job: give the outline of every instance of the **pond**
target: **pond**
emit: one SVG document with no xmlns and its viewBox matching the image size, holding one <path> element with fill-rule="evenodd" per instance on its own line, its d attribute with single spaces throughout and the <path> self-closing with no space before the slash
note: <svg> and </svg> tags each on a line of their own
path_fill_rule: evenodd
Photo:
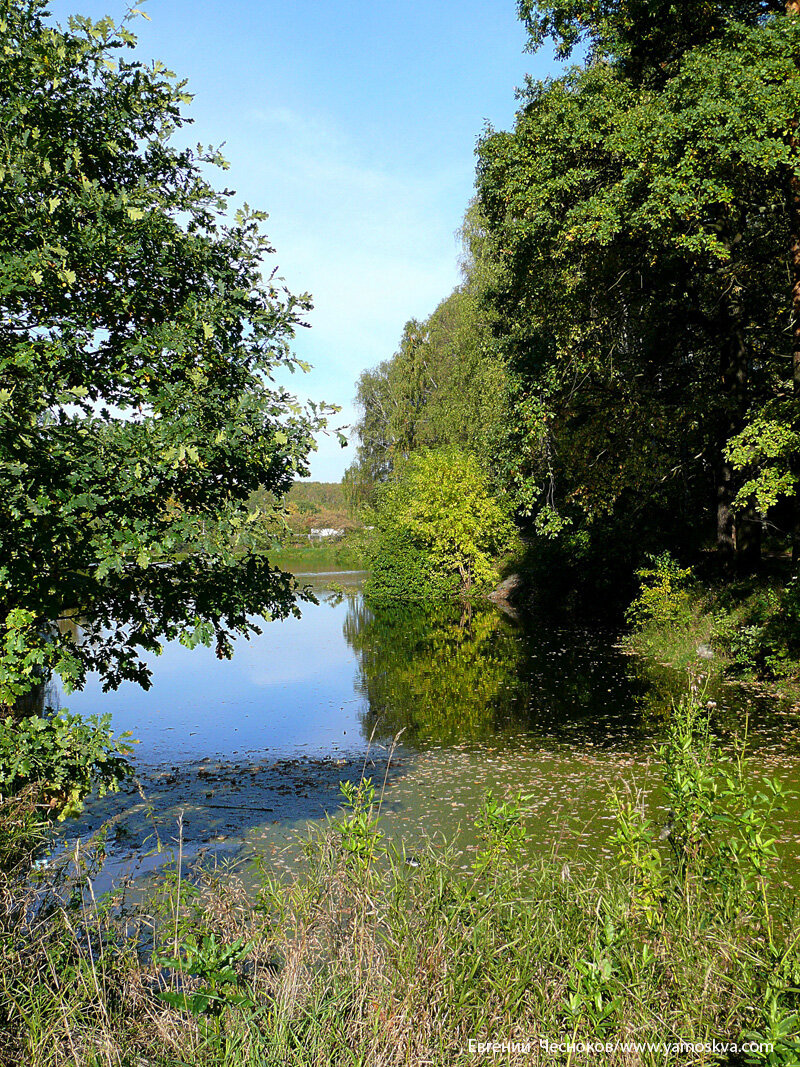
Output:
<svg viewBox="0 0 800 1067">
<path fill-rule="evenodd" d="M 72 711 L 87 715 L 111 712 L 116 732 L 130 731 L 139 741 L 136 749 L 137 787 L 87 804 L 84 815 L 63 827 L 67 838 L 84 837 L 108 822 L 106 881 L 123 873 L 141 876 L 168 859 L 179 832 L 184 857 L 221 853 L 242 863 L 264 850 L 285 866 L 299 862 L 298 832 L 338 809 L 340 780 L 371 775 L 381 792 L 387 831 L 412 848 L 424 838 L 457 843 L 466 861 L 476 842 L 472 824 L 486 788 L 504 796 L 523 791 L 531 850 L 568 856 L 572 862 L 608 851 L 613 821 L 611 792 L 652 785 L 654 752 L 672 702 L 687 690 L 687 676 L 625 655 L 615 634 L 601 628 L 568 626 L 534 615 L 519 619 L 488 605 L 369 609 L 361 593 L 362 573 L 339 572 L 304 576 L 319 600 L 303 607 L 302 618 L 264 624 L 261 636 L 237 643 L 232 661 L 218 661 L 212 649 L 188 650 L 175 641 L 150 661 L 154 683 L 148 692 L 129 684 L 106 694 L 92 678 L 82 692 L 57 698 Z M 800 715 L 796 708 L 712 678 L 705 698 L 713 702 L 713 724 L 723 745 L 746 729 L 754 768 L 800 790 Z M 782 822 L 783 846 L 795 856 L 800 827 L 796 800 Z M 331 592 L 332 580 L 347 592 Z"/>
</svg>

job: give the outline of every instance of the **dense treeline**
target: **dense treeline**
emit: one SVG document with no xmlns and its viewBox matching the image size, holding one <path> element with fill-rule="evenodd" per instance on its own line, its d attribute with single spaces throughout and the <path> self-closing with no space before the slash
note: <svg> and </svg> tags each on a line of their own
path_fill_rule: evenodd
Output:
<svg viewBox="0 0 800 1067">
<path fill-rule="evenodd" d="M 361 452 L 345 479 L 365 498 L 417 449 L 456 445 L 477 455 L 501 496 L 540 543 L 589 568 L 629 567 L 648 550 L 685 551 L 715 544 L 722 563 L 748 565 L 759 559 L 763 530 L 797 555 L 798 395 L 800 388 L 800 165 L 796 122 L 800 106 L 800 22 L 797 2 L 617 2 L 523 0 L 518 7 L 533 50 L 550 38 L 563 59 L 577 52 L 584 60 L 556 79 L 526 82 L 512 131 L 486 130 L 478 145 L 477 195 L 465 222 L 464 282 L 425 321 L 408 323 L 397 354 L 359 379 Z"/>
<path fill-rule="evenodd" d="M 474 208 L 468 212 L 463 229 L 465 255 L 464 280 L 425 321 L 411 320 L 405 326 L 398 351 L 389 359 L 362 374 L 357 385 L 357 402 L 363 414 L 357 426 L 359 445 L 357 460 L 345 474 L 345 486 L 352 500 L 373 500 L 375 487 L 388 479 L 397 462 L 422 449 L 451 445 L 485 456 L 492 452 L 500 435 L 506 400 L 506 372 L 489 324 L 490 314 L 483 301 L 482 263 L 483 231 L 479 215 Z"/>
</svg>

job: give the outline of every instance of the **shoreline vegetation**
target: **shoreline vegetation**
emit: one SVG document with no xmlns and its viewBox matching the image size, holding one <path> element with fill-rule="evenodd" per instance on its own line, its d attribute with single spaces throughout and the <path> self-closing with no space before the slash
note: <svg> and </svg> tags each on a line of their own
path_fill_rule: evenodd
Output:
<svg viewBox="0 0 800 1067">
<path fill-rule="evenodd" d="M 114 736 L 109 720 L 29 712 L 51 677 L 79 690 L 93 673 L 105 689 L 150 682 L 149 660 L 168 640 L 228 658 L 261 618 L 287 619 L 312 595 L 291 571 L 366 566 L 365 604 L 483 598 L 513 573 L 542 610 L 628 622 L 630 649 L 681 666 L 701 661 L 723 674 L 795 692 L 800 668 L 800 1 L 519 0 L 518 12 L 532 52 L 549 43 L 568 65 L 547 80 L 526 79 L 511 129 L 485 128 L 477 143 L 476 197 L 464 213 L 462 281 L 425 319 L 407 321 L 396 352 L 358 378 L 357 455 L 339 487 L 307 482 L 314 443 L 336 409 L 298 400 L 275 383 L 304 365 L 291 348 L 313 304 L 282 285 L 261 211 L 236 206 L 209 177 L 227 164 L 215 149 L 178 147 L 191 96 L 164 64 L 139 60 L 130 19 L 52 23 L 44 0 L 8 0 L 3 9 L 0 98 L 6 152 L 0 177 L 0 320 L 0 1064 L 4 1067 L 196 1067 L 465 1065 L 476 1062 L 470 1042 L 535 1042 L 524 1063 L 553 1063 L 536 1041 L 691 1043 L 676 1063 L 795 1067 L 800 1061 L 800 913 L 775 851 L 786 794 L 748 762 L 742 737 L 717 748 L 702 684 L 664 712 L 659 791 L 644 796 L 632 783 L 612 795 L 614 858 L 582 865 L 553 854 L 524 864 L 524 795 L 486 796 L 472 816 L 483 842 L 466 871 L 450 843 L 412 841 L 392 849 L 382 831 L 384 782 L 343 782 L 341 812 L 310 838 L 302 870 L 276 875 L 264 859 L 254 896 L 234 870 L 185 864 L 179 825 L 174 865 L 144 893 L 121 886 L 97 900 L 92 876 L 103 860 L 103 834 L 59 863 L 48 852 L 56 820 L 75 811 L 93 789 L 115 791 L 132 773 L 127 739 Z M 437 685 L 463 686 L 447 729 L 461 729 L 482 682 L 514 699 L 503 672 L 459 670 L 456 654 L 422 709 L 438 715 Z M 664 1049 L 625 1048 L 604 1061 L 627 1067 L 664 1063 Z M 467 604 L 452 650 L 483 638 Z M 567 1067 L 581 1061 L 567 1048 L 554 1054 Z M 718 1056 L 713 1042 L 749 1044 Z M 380 653 L 395 651 L 389 628 Z"/>
<path fill-rule="evenodd" d="M 738 682 L 796 703 L 800 702 L 800 603 L 797 599 L 795 570 L 789 558 L 776 558 L 766 570 L 732 576 L 704 576 L 702 563 L 695 569 L 680 566 L 668 553 L 662 553 L 638 571 L 640 590 L 627 609 L 628 630 L 622 642 L 624 648 L 671 667 L 693 669 L 701 663 L 729 682 Z"/>
<path fill-rule="evenodd" d="M 526 1063 L 554 1063 L 537 1040 L 687 1043 L 756 1042 L 762 1051 L 745 1055 L 693 1054 L 692 1063 L 795 1065 L 800 1054 L 797 988 L 800 977 L 800 915 L 776 863 L 773 823 L 785 799 L 776 780 L 755 780 L 742 745 L 725 755 L 714 746 L 702 690 L 696 684 L 674 711 L 658 754 L 663 794 L 656 803 L 623 783 L 612 801 L 614 859 L 594 865 L 566 864 L 557 854 L 522 864 L 524 796 L 495 797 L 489 791 L 476 818 L 482 842 L 467 869 L 445 842 L 389 846 L 383 834 L 382 786 L 367 779 L 342 785 L 342 812 L 309 836 L 302 870 L 277 875 L 261 861 L 254 891 L 225 867 L 183 865 L 179 827 L 173 865 L 141 899 L 127 899 L 124 886 L 96 901 L 92 889 L 92 861 L 102 862 L 102 839 L 86 845 L 60 866 L 23 864 L 2 876 L 0 899 L 0 1063 L 46 1065 L 301 1065 L 475 1063 L 470 1041 L 534 1042 Z M 663 1064 L 664 1052 L 643 1050 L 609 1056 L 604 1063 Z"/>
<path fill-rule="evenodd" d="M 342 484 L 298 480 L 280 502 L 257 492 L 251 500 L 252 507 L 262 509 L 269 517 L 265 532 L 268 536 L 267 554 L 271 565 L 293 573 L 322 571 L 329 568 L 364 569 L 368 564 L 372 532 L 356 509 L 349 505 Z M 279 521 L 273 515 L 277 503 L 281 505 Z"/>
</svg>

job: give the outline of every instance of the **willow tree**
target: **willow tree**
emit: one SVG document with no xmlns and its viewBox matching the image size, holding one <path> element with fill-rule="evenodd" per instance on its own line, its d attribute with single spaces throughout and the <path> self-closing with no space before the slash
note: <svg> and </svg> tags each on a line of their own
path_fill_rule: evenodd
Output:
<svg viewBox="0 0 800 1067">
<path fill-rule="evenodd" d="M 793 132 L 800 99 L 800 25 L 781 3 L 693 1 L 688 3 L 576 0 L 530 0 L 519 5 L 535 47 L 551 36 L 563 57 L 580 43 L 587 60 L 557 80 L 527 84 L 512 133 L 488 132 L 480 145 L 479 194 L 502 270 L 492 295 L 508 350 L 525 375 L 519 434 L 531 444 L 527 476 L 538 486 L 540 515 L 556 506 L 585 518 L 671 508 L 682 493 L 687 497 L 687 521 L 698 496 L 717 504 L 717 541 L 725 555 L 744 547 L 751 526 L 743 516 L 736 536 L 733 505 L 739 484 L 727 446 L 765 404 L 792 384 L 792 272 L 794 223 L 790 193 L 800 171 Z"/>
<path fill-rule="evenodd" d="M 53 668 L 75 687 L 94 669 L 114 688 L 122 679 L 149 681 L 141 653 L 157 651 L 163 638 L 216 644 L 218 656 L 230 655 L 232 636 L 252 631 L 252 614 L 282 616 L 297 609 L 294 582 L 251 548 L 248 498 L 258 486 L 280 494 L 304 472 L 322 414 L 300 408 L 286 391 L 272 384 L 276 372 L 297 365 L 288 344 L 310 306 L 308 296 L 291 296 L 268 263 L 273 250 L 260 228 L 265 215 L 245 208 L 229 218 L 229 191 L 216 191 L 206 174 L 225 162 L 215 152 L 176 147 L 173 135 L 185 125 L 186 87 L 160 64 L 144 65 L 129 53 L 136 41 L 128 25 L 73 17 L 66 29 L 49 24 L 43 0 L 3 0 L 0 9 L 0 449 L 0 702 L 10 703 Z M 59 620 L 79 615 L 85 639 L 77 643 Z"/>
</svg>

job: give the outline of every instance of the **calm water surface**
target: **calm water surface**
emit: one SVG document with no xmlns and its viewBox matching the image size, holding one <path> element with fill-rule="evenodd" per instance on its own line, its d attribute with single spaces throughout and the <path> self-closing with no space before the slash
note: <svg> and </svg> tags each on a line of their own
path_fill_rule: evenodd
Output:
<svg viewBox="0 0 800 1067">
<path fill-rule="evenodd" d="M 346 571 L 334 577 L 352 591 L 341 595 L 324 590 L 330 574 L 307 577 L 320 602 L 303 608 L 302 618 L 264 624 L 262 636 L 238 642 L 232 661 L 218 661 L 212 649 L 188 650 L 175 641 L 150 661 L 154 683 L 147 693 L 130 684 L 108 694 L 92 679 L 83 692 L 59 697 L 62 704 L 84 715 L 112 712 L 116 732 L 129 731 L 139 740 L 135 760 L 141 788 L 88 804 L 83 817 L 64 828 L 67 835 L 86 835 L 111 818 L 110 853 L 114 870 L 148 871 L 170 853 L 151 851 L 174 840 L 179 817 L 186 855 L 210 848 L 244 860 L 257 851 L 277 852 L 302 828 L 338 808 L 338 781 L 368 773 L 384 788 L 385 827 L 412 847 L 423 837 L 454 840 L 467 852 L 474 844 L 472 821 L 487 787 L 504 796 L 519 789 L 528 794 L 527 819 L 533 849 L 589 856 L 609 849 L 611 791 L 652 783 L 652 757 L 671 704 L 688 686 L 684 674 L 646 665 L 624 654 L 608 631 L 559 627 L 541 618 L 514 619 L 491 607 L 370 611 L 358 591 L 362 575 Z M 747 727 L 756 768 L 800 790 L 800 715 L 796 709 L 732 686 L 721 686 L 712 679 L 706 697 L 714 702 L 714 725 L 723 745 Z M 787 859 L 797 855 L 800 820 L 796 801 L 783 820 L 782 835 Z M 298 852 L 289 848 L 282 862 L 296 863 Z"/>
</svg>

